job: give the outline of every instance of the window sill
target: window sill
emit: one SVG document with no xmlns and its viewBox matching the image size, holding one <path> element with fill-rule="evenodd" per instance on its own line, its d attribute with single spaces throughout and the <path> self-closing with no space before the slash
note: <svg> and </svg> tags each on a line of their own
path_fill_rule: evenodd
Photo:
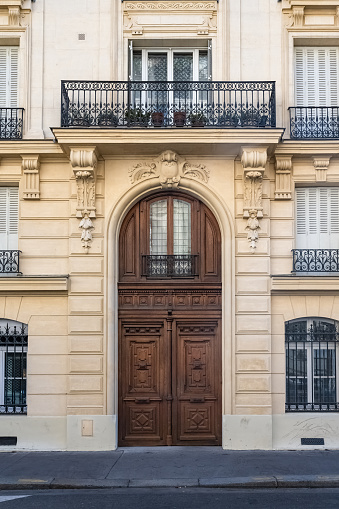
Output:
<svg viewBox="0 0 339 509">
<path fill-rule="evenodd" d="M 311 275 L 307 274 L 304 276 L 291 275 L 287 275 L 271 276 L 271 294 L 277 294 L 287 292 L 305 292 L 328 291 L 339 291 L 339 276 L 327 275 Z"/>
</svg>

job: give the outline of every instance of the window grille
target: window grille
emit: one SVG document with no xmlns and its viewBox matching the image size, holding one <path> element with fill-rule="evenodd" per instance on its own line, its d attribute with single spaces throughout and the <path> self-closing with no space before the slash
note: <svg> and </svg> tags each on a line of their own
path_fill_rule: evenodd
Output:
<svg viewBox="0 0 339 509">
<path fill-rule="evenodd" d="M 286 362 L 286 412 L 313 411 L 339 411 L 338 396 L 338 385 L 336 380 L 337 372 L 337 351 L 339 338 L 336 321 L 323 319 L 307 318 L 286 322 L 285 327 Z"/>
<path fill-rule="evenodd" d="M 28 342 L 27 325 L 19 322 L 7 321 L 1 321 L 0 326 L 0 414 L 27 414 L 26 391 L 27 353 Z"/>
</svg>

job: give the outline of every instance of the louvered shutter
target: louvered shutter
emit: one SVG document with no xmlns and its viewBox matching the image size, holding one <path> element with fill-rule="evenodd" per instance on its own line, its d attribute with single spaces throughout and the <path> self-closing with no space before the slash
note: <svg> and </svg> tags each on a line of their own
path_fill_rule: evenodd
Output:
<svg viewBox="0 0 339 509">
<path fill-rule="evenodd" d="M 14 187 L 0 187 L 0 250 L 9 249 L 14 250 L 18 248 L 18 215 L 19 209 L 18 188 Z"/>
<path fill-rule="evenodd" d="M 18 47 L 4 47 L 0 47 L 0 107 L 17 107 L 18 103 Z"/>
<path fill-rule="evenodd" d="M 337 106 L 339 94 L 338 89 L 338 61 L 339 55 L 338 48 L 334 47 L 329 48 L 321 47 L 298 47 L 295 51 L 295 84 L 296 106 Z"/>
<path fill-rule="evenodd" d="M 339 249 L 339 188 L 315 188 L 310 188 L 296 189 L 296 247 L 299 249 L 313 249 L 317 248 L 324 249 Z"/>
</svg>

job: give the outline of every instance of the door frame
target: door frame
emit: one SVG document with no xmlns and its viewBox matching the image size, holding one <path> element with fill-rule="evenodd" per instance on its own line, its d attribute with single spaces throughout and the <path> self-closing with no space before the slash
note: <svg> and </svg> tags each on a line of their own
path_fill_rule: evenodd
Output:
<svg viewBox="0 0 339 509">
<path fill-rule="evenodd" d="M 115 425 L 115 448 L 118 448 L 118 354 L 119 334 L 118 315 L 119 241 L 120 231 L 123 220 L 127 213 L 134 204 L 160 189 L 158 179 L 150 179 L 138 183 L 124 193 L 120 197 L 112 207 L 108 217 L 106 236 L 107 240 L 106 249 L 105 280 L 105 343 L 102 348 L 106 354 L 106 363 L 105 367 L 106 379 L 106 414 L 113 418 Z M 235 236 L 232 214 L 222 195 L 197 181 L 183 177 L 180 182 L 180 190 L 204 202 L 214 215 L 220 228 L 221 240 L 222 299 L 222 324 L 221 337 L 222 359 L 222 415 L 234 413 L 234 361 L 235 341 Z M 226 446 L 226 439 L 223 424 L 222 437 L 222 444 Z"/>
</svg>

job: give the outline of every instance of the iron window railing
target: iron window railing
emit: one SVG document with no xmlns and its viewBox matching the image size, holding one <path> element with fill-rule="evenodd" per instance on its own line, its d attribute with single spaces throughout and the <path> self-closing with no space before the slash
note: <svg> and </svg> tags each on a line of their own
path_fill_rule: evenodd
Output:
<svg viewBox="0 0 339 509">
<path fill-rule="evenodd" d="M 142 275 L 144 276 L 156 278 L 168 278 L 193 277 L 198 275 L 197 270 L 197 263 L 198 255 L 142 255 Z"/>
<path fill-rule="evenodd" d="M 221 82 L 211 81 L 189 82 L 160 82 L 150 81 L 146 82 L 62 81 L 61 88 L 61 127 L 147 128 L 199 127 L 220 128 L 274 128 L 276 124 L 275 82 Z"/>
<path fill-rule="evenodd" d="M 285 323 L 286 364 L 286 403 L 285 408 L 286 412 L 313 411 L 323 412 L 339 410 L 337 391 L 337 365 L 338 331 L 335 323 L 320 319 L 303 319 Z"/>
<path fill-rule="evenodd" d="M 292 272 L 319 273 L 335 273 L 339 272 L 339 249 L 293 249 L 293 268 Z"/>
<path fill-rule="evenodd" d="M 18 139 L 22 139 L 23 129 L 23 116 L 24 108 L 0 108 L 0 140 L 5 139 L 10 139 L 14 140 Z"/>
<path fill-rule="evenodd" d="M 27 414 L 26 391 L 27 352 L 28 343 L 27 325 L 23 324 L 13 325 L 8 323 L 0 327 L 0 386 L 2 389 L 0 395 L 0 414 Z"/>
<path fill-rule="evenodd" d="M 21 250 L 0 250 L 0 274 L 20 274 L 19 265 L 19 261 Z"/>
<path fill-rule="evenodd" d="M 313 107 L 289 107 L 290 117 L 290 135 L 291 139 L 335 139 L 339 138 L 339 106 L 327 107 Z"/>
</svg>

